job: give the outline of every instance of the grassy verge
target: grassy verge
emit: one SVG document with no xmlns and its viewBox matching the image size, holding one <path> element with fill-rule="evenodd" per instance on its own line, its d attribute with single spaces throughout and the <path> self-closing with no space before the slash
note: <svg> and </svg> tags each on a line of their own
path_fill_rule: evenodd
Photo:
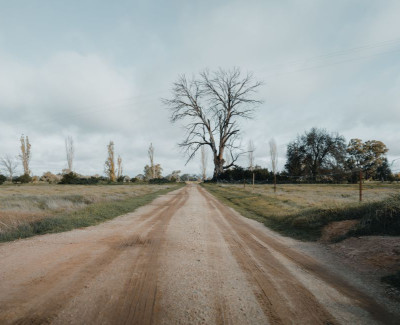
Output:
<svg viewBox="0 0 400 325">
<path fill-rule="evenodd" d="M 10 241 L 42 234 L 68 231 L 77 228 L 92 226 L 121 215 L 135 210 L 140 207 L 149 203 L 157 197 L 184 186 L 182 183 L 177 185 L 154 192 L 119 200 L 109 201 L 95 203 L 83 208 L 69 212 L 65 212 L 57 215 L 27 223 L 22 224 L 7 231 L 0 232 L 0 242 Z"/>
<path fill-rule="evenodd" d="M 268 195 L 234 186 L 221 186 L 214 184 L 204 184 L 205 188 L 223 202 L 232 207 L 244 216 L 260 221 L 268 227 L 285 235 L 301 240 L 316 241 L 321 237 L 322 229 L 331 222 L 356 219 L 360 220 L 356 228 L 337 240 L 350 236 L 369 235 L 400 235 L 400 195 L 393 196 L 379 201 L 362 203 L 339 203 L 328 206 L 321 205 L 312 206 L 305 204 L 289 195 Z"/>
</svg>

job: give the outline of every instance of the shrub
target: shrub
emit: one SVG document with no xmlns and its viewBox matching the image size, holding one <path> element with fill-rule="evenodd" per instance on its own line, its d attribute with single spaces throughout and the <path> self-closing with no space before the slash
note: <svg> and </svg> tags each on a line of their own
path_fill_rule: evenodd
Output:
<svg viewBox="0 0 400 325">
<path fill-rule="evenodd" d="M 396 195 L 392 197 L 378 202 L 368 203 L 370 204 L 365 205 L 366 208 L 360 216 L 361 217 L 360 222 L 356 229 L 351 231 L 351 235 L 359 236 L 362 235 L 380 235 L 382 234 L 400 236 L 400 195 Z"/>
<path fill-rule="evenodd" d="M 153 178 L 155 179 L 150 179 L 149 182 L 149 184 L 163 184 L 170 183 L 170 181 L 168 179 L 164 178 Z"/>
<path fill-rule="evenodd" d="M 61 181 L 58 183 L 63 184 L 76 184 L 76 183 L 78 180 L 78 175 L 73 172 L 71 172 L 63 175 Z"/>
<path fill-rule="evenodd" d="M 60 176 L 53 174 L 50 172 L 45 172 L 40 179 L 42 181 L 49 182 L 47 183 L 53 184 L 58 183 L 60 180 Z"/>
<path fill-rule="evenodd" d="M 5 176 L 1 174 L 0 175 L 0 185 L 3 184 L 6 180 L 7 179 L 6 176 Z"/>
<path fill-rule="evenodd" d="M 85 185 L 93 185 L 99 183 L 99 181 L 102 181 L 106 179 L 102 177 L 95 177 L 93 176 L 89 178 L 81 177 L 79 177 L 76 173 L 72 172 L 69 173 L 65 174 L 64 174 L 59 184 L 66 184 Z"/>
<path fill-rule="evenodd" d="M 22 184 L 31 182 L 32 181 L 32 177 L 30 175 L 26 174 L 19 176 L 16 181 L 22 183 Z"/>
</svg>

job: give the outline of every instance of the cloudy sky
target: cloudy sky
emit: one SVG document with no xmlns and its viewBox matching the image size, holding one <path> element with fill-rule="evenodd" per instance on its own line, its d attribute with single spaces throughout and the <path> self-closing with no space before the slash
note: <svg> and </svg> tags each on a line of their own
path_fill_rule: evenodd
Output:
<svg viewBox="0 0 400 325">
<path fill-rule="evenodd" d="M 268 140 L 274 136 L 279 146 L 280 168 L 284 165 L 286 144 L 300 133 L 314 126 L 341 133 L 348 139 L 355 138 L 382 140 L 389 148 L 389 159 L 400 157 L 400 1 L 363 0 L 209 1 L 104 1 L 0 0 L 0 155 L 18 155 L 20 134 L 28 135 L 32 146 L 31 170 L 37 176 L 48 170 L 57 173 L 66 167 L 64 138 L 72 135 L 76 149 L 75 170 L 84 174 L 103 174 L 107 143 L 113 139 L 117 153 L 122 156 L 126 174 L 133 176 L 141 172 L 147 161 L 146 152 L 151 141 L 154 145 L 156 162 L 161 164 L 165 175 L 176 169 L 191 173 L 200 173 L 198 158 L 187 165 L 177 145 L 183 134 L 181 127 L 169 123 L 168 114 L 160 99 L 170 96 L 172 84 L 181 73 L 191 76 L 206 68 L 210 69 L 239 67 L 244 71 L 252 71 L 257 79 L 264 82 L 257 96 L 265 101 L 257 110 L 255 119 L 243 123 L 242 142 L 245 148 L 250 138 L 255 143 L 257 164 L 268 167 Z"/>
</svg>

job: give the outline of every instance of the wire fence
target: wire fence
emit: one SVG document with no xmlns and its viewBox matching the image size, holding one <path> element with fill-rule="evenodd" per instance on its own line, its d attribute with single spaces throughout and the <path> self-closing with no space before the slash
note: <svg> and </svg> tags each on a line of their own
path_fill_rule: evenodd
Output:
<svg viewBox="0 0 400 325">
<path fill-rule="evenodd" d="M 250 177 L 245 177 L 241 180 L 236 180 L 232 181 L 226 180 L 217 180 L 217 184 L 232 184 L 230 183 L 238 184 L 242 184 L 245 189 L 249 184 L 254 189 L 254 185 L 269 184 L 274 185 L 274 190 L 276 193 L 276 187 L 283 184 L 342 184 L 345 182 L 345 178 L 347 175 L 347 183 L 354 185 L 358 184 L 359 200 L 361 203 L 363 200 L 363 192 L 366 180 L 364 176 L 365 171 L 358 169 L 357 170 L 323 173 L 316 175 L 295 175 L 281 174 L 277 177 L 267 177 L 269 179 L 257 180 L 256 173 L 252 172 Z M 332 179 L 327 179 L 330 177 L 334 177 L 339 176 L 343 180 L 339 181 Z M 400 169 L 391 170 L 392 173 L 400 172 Z M 352 176 L 354 177 L 351 183 L 348 178 Z M 398 178 L 395 182 L 399 183 Z M 393 180 L 388 182 L 393 183 Z"/>
</svg>

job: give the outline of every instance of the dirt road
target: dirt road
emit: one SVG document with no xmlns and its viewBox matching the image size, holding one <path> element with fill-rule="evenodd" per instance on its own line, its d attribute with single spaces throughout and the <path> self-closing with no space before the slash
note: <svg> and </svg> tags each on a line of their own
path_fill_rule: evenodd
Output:
<svg viewBox="0 0 400 325">
<path fill-rule="evenodd" d="M 149 205 L 134 212 L 97 226 L 64 233 L 47 235 L 0 245 L 0 324 L 239 324 L 355 324 L 396 323 L 396 317 L 365 293 L 349 284 L 349 280 L 339 276 L 327 266 L 286 244 L 286 240 L 253 221 L 244 218 L 220 203 L 198 185 L 189 185 L 181 189 L 159 198 Z"/>
</svg>

